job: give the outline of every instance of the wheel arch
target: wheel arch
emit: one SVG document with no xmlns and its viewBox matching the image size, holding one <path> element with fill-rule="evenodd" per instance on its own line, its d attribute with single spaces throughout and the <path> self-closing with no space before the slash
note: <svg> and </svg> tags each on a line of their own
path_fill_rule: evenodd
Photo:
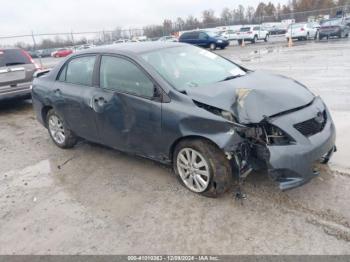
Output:
<svg viewBox="0 0 350 262">
<path fill-rule="evenodd" d="M 186 136 L 180 137 L 173 142 L 169 149 L 169 159 L 171 163 L 173 162 L 173 158 L 175 149 L 178 144 L 186 140 L 204 140 L 208 142 L 216 147 L 221 150 L 221 148 L 212 140 L 206 137 L 198 135 L 188 135 Z"/>
<path fill-rule="evenodd" d="M 46 128 L 47 126 L 46 119 L 48 112 L 52 109 L 54 108 L 50 105 L 45 105 L 41 110 L 41 116 L 43 120 L 43 122 L 45 126 Z"/>
</svg>

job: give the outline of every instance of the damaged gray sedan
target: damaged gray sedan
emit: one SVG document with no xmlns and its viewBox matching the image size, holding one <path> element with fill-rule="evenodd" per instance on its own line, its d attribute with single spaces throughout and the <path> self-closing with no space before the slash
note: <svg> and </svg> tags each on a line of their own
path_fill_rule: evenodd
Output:
<svg viewBox="0 0 350 262">
<path fill-rule="evenodd" d="M 210 197 L 218 196 L 229 189 L 235 179 L 242 180 L 253 170 L 264 169 L 283 191 L 302 185 L 317 175 L 313 168 L 315 161 L 327 162 L 335 150 L 335 128 L 329 112 L 321 98 L 315 96 L 303 85 L 286 77 L 248 70 L 224 58 L 206 50 L 185 44 L 151 42 L 147 43 L 130 43 L 92 49 L 68 57 L 51 71 L 38 73 L 33 83 L 32 95 L 34 108 L 38 119 L 48 130 L 53 142 L 61 148 L 71 148 L 81 138 L 108 146 L 123 151 L 173 165 L 174 171 L 180 182 L 191 191 Z"/>
</svg>

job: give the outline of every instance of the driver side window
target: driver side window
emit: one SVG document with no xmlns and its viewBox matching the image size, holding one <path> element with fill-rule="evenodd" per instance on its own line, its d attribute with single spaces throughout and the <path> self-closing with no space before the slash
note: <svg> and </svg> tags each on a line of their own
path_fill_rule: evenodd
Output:
<svg viewBox="0 0 350 262">
<path fill-rule="evenodd" d="M 130 61 L 119 57 L 109 56 L 102 56 L 100 70 L 100 84 L 101 88 L 103 88 L 120 92 L 132 94 L 143 97 L 150 98 L 154 97 L 154 85 L 152 81 L 142 72 L 140 68 Z"/>
</svg>

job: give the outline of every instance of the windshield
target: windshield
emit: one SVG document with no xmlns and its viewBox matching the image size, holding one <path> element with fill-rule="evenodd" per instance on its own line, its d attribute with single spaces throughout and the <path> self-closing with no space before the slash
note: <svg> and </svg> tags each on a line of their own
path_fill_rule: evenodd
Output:
<svg viewBox="0 0 350 262">
<path fill-rule="evenodd" d="M 168 82 L 178 90 L 182 91 L 189 87 L 198 87 L 231 78 L 231 77 L 245 75 L 245 71 L 233 63 L 213 53 L 197 47 L 191 46 L 182 46 L 180 47 L 176 47 L 163 49 L 142 54 L 142 58 L 147 62 Z"/>
<path fill-rule="evenodd" d="M 301 28 L 305 26 L 305 24 L 299 24 L 295 23 L 297 24 L 293 24 L 289 26 L 289 30 L 290 28 L 295 29 Z"/>
<path fill-rule="evenodd" d="M 211 37 L 215 37 L 219 36 L 219 33 L 217 32 L 212 32 L 208 31 L 210 32 L 205 32 Z"/>
<path fill-rule="evenodd" d="M 341 24 L 342 20 L 340 19 L 337 19 L 333 20 L 329 20 L 322 23 L 322 26 L 332 26 Z"/>
</svg>

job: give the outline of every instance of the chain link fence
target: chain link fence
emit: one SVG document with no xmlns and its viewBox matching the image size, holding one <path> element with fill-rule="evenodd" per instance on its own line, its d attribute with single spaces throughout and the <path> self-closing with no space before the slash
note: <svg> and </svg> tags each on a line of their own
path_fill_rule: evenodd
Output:
<svg viewBox="0 0 350 262">
<path fill-rule="evenodd" d="M 87 44 L 101 45 L 106 44 L 110 44 L 120 39 L 132 39 L 145 40 L 147 38 L 153 40 L 160 37 L 178 33 L 178 32 L 197 29 L 224 27 L 237 25 L 254 24 L 281 23 L 281 21 L 298 22 L 311 20 L 316 21 L 323 19 L 335 17 L 338 15 L 350 15 L 350 4 L 330 8 L 299 12 L 292 12 L 287 14 L 277 13 L 271 16 L 261 15 L 256 15 L 249 18 L 245 16 L 231 19 L 215 19 L 215 21 L 204 23 L 195 19 L 193 23 L 187 23 L 173 22 L 166 19 L 162 25 L 147 26 L 143 28 L 131 28 L 127 29 L 117 28 L 113 30 L 106 30 L 86 32 L 75 32 L 41 33 L 31 32 L 26 35 L 0 36 L 0 47 L 13 46 L 17 46 L 29 50 L 48 49 L 52 48 L 71 47 Z"/>
</svg>

